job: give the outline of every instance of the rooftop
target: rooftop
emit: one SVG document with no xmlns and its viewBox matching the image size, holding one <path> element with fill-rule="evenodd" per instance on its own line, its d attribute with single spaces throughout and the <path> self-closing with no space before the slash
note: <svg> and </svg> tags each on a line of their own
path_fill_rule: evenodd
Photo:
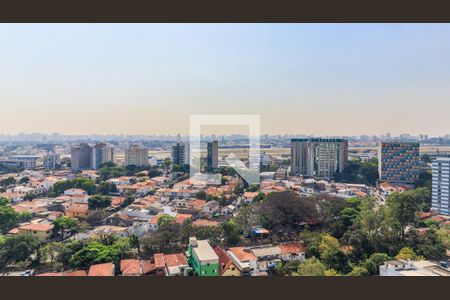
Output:
<svg viewBox="0 0 450 300">
<path fill-rule="evenodd" d="M 114 264 L 110 262 L 111 263 L 106 263 L 98 264 L 90 266 L 88 274 L 88 276 L 114 276 Z"/>
<path fill-rule="evenodd" d="M 218 260 L 219 258 L 207 240 L 197 240 L 198 245 L 197 246 L 192 248 L 193 251 L 199 260 L 202 261 Z"/>
</svg>

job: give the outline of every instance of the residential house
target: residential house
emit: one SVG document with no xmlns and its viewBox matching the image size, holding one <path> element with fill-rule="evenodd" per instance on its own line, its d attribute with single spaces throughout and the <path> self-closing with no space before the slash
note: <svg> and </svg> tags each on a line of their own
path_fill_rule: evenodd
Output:
<svg viewBox="0 0 450 300">
<path fill-rule="evenodd" d="M 239 270 L 242 275 L 250 275 L 256 271 L 257 269 L 257 257 L 247 249 L 243 247 L 232 247 L 228 249 L 227 253 Z"/>
<path fill-rule="evenodd" d="M 122 276 L 140 276 L 150 274 L 155 269 L 155 265 L 150 261 L 149 260 L 131 259 L 124 259 L 120 261 L 120 270 L 122 274 Z"/>
<path fill-rule="evenodd" d="M 199 215 L 210 217 L 219 210 L 220 206 L 219 202 L 215 200 L 213 200 L 208 202 L 202 207 L 202 209 Z"/>
<path fill-rule="evenodd" d="M 86 219 L 88 215 L 89 211 L 88 205 L 86 204 L 72 204 L 66 209 L 65 213 L 67 217 L 71 217 L 81 219 Z"/>
<path fill-rule="evenodd" d="M 87 195 L 87 191 L 83 190 L 84 189 L 75 188 L 71 188 L 69 189 L 68 189 L 64 191 L 64 195 L 68 196 L 81 195 Z"/>
<path fill-rule="evenodd" d="M 54 225 L 50 224 L 45 224 L 39 223 L 35 224 L 31 223 L 26 225 L 20 226 L 18 228 L 18 234 L 21 234 L 31 236 L 37 238 L 39 241 L 44 242 L 51 240 L 53 233 Z"/>
<path fill-rule="evenodd" d="M 164 255 L 165 267 L 165 272 L 166 276 L 172 276 L 187 275 L 187 271 L 189 267 L 186 259 L 183 253 L 178 253 L 174 254 Z"/>
<path fill-rule="evenodd" d="M 88 276 L 114 276 L 115 272 L 115 267 L 113 263 L 111 262 L 107 263 L 106 263 L 91 265 L 88 272 Z"/>
<path fill-rule="evenodd" d="M 219 275 L 222 276 L 241 276 L 241 273 L 239 269 L 233 261 L 225 250 L 218 246 L 214 248 L 214 250 L 219 258 Z"/>
</svg>

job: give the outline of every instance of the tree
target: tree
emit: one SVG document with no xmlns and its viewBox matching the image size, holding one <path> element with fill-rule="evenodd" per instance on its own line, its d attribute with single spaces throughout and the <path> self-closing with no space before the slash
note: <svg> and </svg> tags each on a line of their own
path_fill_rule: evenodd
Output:
<svg viewBox="0 0 450 300">
<path fill-rule="evenodd" d="M 169 215 L 165 214 L 163 214 L 158 220 L 158 226 L 163 226 L 169 223 L 175 222 L 175 218 Z"/>
<path fill-rule="evenodd" d="M 52 242 L 51 243 L 47 243 L 39 248 L 39 255 L 40 261 L 42 264 L 50 266 L 53 270 L 57 271 L 61 271 L 63 267 L 63 265 L 59 259 L 59 255 L 64 251 L 64 243 Z"/>
<path fill-rule="evenodd" d="M 73 231 L 77 228 L 78 224 L 78 220 L 77 219 L 64 216 L 57 218 L 53 223 L 55 231 L 60 233 L 60 237 L 63 238 L 64 236 L 64 231 L 67 230 Z"/>
<path fill-rule="evenodd" d="M 431 163 L 432 161 L 431 157 L 429 157 L 431 156 L 427 154 L 423 154 L 421 157 L 423 162 L 429 164 L 427 163 Z"/>
<path fill-rule="evenodd" d="M 254 184 L 250 185 L 249 185 L 246 190 L 249 192 L 254 192 L 258 191 L 259 187 L 258 185 Z"/>
<path fill-rule="evenodd" d="M 428 259 L 440 259 L 446 256 L 446 251 L 447 247 L 444 243 L 444 241 L 438 234 L 436 230 L 430 229 L 424 235 L 419 235 L 416 243 L 415 244 L 416 253 Z"/>
<path fill-rule="evenodd" d="M 254 203 L 256 203 L 267 200 L 267 197 L 265 193 L 261 192 L 260 191 L 257 195 L 257 196 L 254 197 L 252 201 Z"/>
<path fill-rule="evenodd" d="M 259 211 L 263 225 L 267 228 L 274 230 L 282 230 L 291 231 L 298 226 L 300 222 L 318 221 L 317 203 L 318 199 L 311 197 L 303 197 L 289 191 L 284 192 L 274 193 L 268 195 L 267 200 L 258 204 Z"/>
<path fill-rule="evenodd" d="M 383 253 L 373 253 L 364 263 L 364 267 L 365 267 L 368 273 L 368 275 L 378 275 L 379 273 L 379 266 L 383 264 L 386 261 L 390 259 L 390 258 L 387 254 Z"/>
<path fill-rule="evenodd" d="M 302 276 L 325 276 L 326 268 L 324 264 L 321 261 L 314 257 L 307 259 L 299 265 L 297 272 L 295 275 Z"/>
<path fill-rule="evenodd" d="M 285 263 L 279 262 L 276 263 L 275 271 L 277 275 L 290 275 L 296 272 L 298 269 L 301 262 L 297 260 L 293 260 L 295 261 L 289 261 Z"/>
<path fill-rule="evenodd" d="M 72 267 L 87 267 L 93 264 L 108 262 L 112 262 L 118 264 L 122 258 L 127 257 L 130 253 L 131 247 L 129 238 L 125 238 L 112 236 L 106 236 L 102 238 L 90 241 L 79 250 L 73 254 L 69 260 Z"/>
<path fill-rule="evenodd" d="M 0 186 L 9 187 L 7 186 L 13 185 L 17 182 L 16 181 L 14 177 L 8 177 L 8 178 L 1 180 L 0 181 Z"/>
<path fill-rule="evenodd" d="M 182 225 L 174 223 L 170 223 L 162 226 L 157 231 L 143 237 L 141 239 L 140 243 L 142 247 L 142 253 L 144 257 L 152 257 L 156 253 L 172 253 L 176 252 L 181 251 L 186 248 L 186 243 L 182 239 L 180 232 Z"/>
<path fill-rule="evenodd" d="M 110 206 L 111 202 L 111 197 L 107 196 L 95 195 L 88 199 L 88 206 L 90 210 L 105 208 Z"/>
<path fill-rule="evenodd" d="M 386 201 L 387 215 L 387 220 L 391 228 L 396 228 L 398 231 L 398 236 L 402 242 L 404 238 L 405 230 L 406 226 L 415 222 L 416 220 L 416 211 L 418 210 L 418 206 L 415 198 L 409 193 L 393 193 L 388 197 Z"/>
<path fill-rule="evenodd" d="M 5 206 L 9 204 L 9 203 L 8 199 L 4 197 L 0 197 L 0 206 Z"/>
<path fill-rule="evenodd" d="M 20 185 L 21 184 L 28 183 L 30 179 L 28 179 L 30 178 L 25 176 L 23 177 L 19 180 Z"/>
<path fill-rule="evenodd" d="M 10 206 L 0 206 L 0 233 L 4 234 L 17 225 L 19 218 L 20 215 Z"/>
<path fill-rule="evenodd" d="M 340 250 L 340 246 L 339 241 L 335 238 L 327 234 L 323 234 L 319 246 L 319 252 L 321 261 L 328 267 L 338 271 L 342 273 L 346 273 L 350 271 L 347 258 L 344 253 Z"/>
<path fill-rule="evenodd" d="M 115 193 L 117 192 L 117 188 L 116 185 L 110 182 L 103 181 L 102 183 L 101 181 L 98 187 L 98 192 L 102 194 L 103 195 L 108 195 L 111 193 Z"/>
<path fill-rule="evenodd" d="M 31 193 L 28 193 L 24 195 L 23 200 L 27 201 L 31 201 L 32 200 L 36 197 L 35 195 Z"/>
<path fill-rule="evenodd" d="M 227 246 L 235 246 L 240 243 L 241 237 L 241 232 L 238 225 L 232 220 L 222 223 L 222 227 L 225 239 L 225 242 Z"/>
<path fill-rule="evenodd" d="M 418 257 L 417 256 L 413 249 L 408 247 L 405 247 L 401 249 L 395 258 L 397 259 L 406 260 L 414 260 Z"/>
<path fill-rule="evenodd" d="M 432 184 L 432 176 L 431 172 L 421 172 L 420 174 L 419 172 L 419 177 L 417 181 L 413 185 L 417 188 L 421 187 L 425 187 L 431 190 Z"/>
<path fill-rule="evenodd" d="M 101 209 L 96 209 L 89 213 L 86 219 L 86 220 L 90 226 L 96 226 L 100 225 L 103 221 L 109 214 L 105 211 Z"/>
<path fill-rule="evenodd" d="M 56 196 L 60 195 L 66 190 L 72 188 L 77 188 L 81 189 L 86 190 L 89 195 L 94 195 L 97 191 L 97 187 L 95 181 L 92 180 L 88 178 L 75 178 L 75 179 L 56 182 L 53 186 L 51 195 L 55 195 Z"/>
<path fill-rule="evenodd" d="M 18 235 L 16 236 L 6 237 L 3 241 L 0 246 L 0 268 L 3 268 L 9 264 L 16 262 L 26 261 L 39 247 L 40 243 L 36 238 L 30 236 L 24 235 Z"/>
<path fill-rule="evenodd" d="M 200 191 L 196 194 L 196 196 L 199 200 L 200 199 L 205 200 L 207 195 L 205 191 L 202 190 Z"/>
<path fill-rule="evenodd" d="M 362 162 L 361 160 L 357 159 L 348 161 L 342 172 L 336 172 L 334 178 L 336 182 L 357 183 L 362 183 L 371 185 L 375 185 L 377 180 L 379 179 L 378 170 L 378 159 L 373 159 Z"/>
<path fill-rule="evenodd" d="M 365 276 L 369 275 L 369 273 L 367 269 L 363 266 L 354 266 L 351 272 L 346 275 L 351 276 Z"/>
</svg>

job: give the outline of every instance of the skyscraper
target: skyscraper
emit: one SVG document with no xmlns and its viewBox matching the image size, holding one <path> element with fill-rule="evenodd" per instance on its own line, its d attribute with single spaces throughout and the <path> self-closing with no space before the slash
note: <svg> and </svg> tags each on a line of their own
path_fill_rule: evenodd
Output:
<svg viewBox="0 0 450 300">
<path fill-rule="evenodd" d="M 379 172 L 380 180 L 395 183 L 414 183 L 418 178 L 420 170 L 419 169 L 420 160 L 419 151 L 419 143 L 405 142 L 381 142 L 378 155 L 379 157 Z"/>
<path fill-rule="evenodd" d="M 291 139 L 291 172 L 295 175 L 301 175 L 307 177 L 332 178 L 336 172 L 342 172 L 348 159 L 348 141 L 343 139 L 325 138 L 301 138 L 299 139 Z"/>
<path fill-rule="evenodd" d="M 72 147 L 71 150 L 71 168 L 73 171 L 77 171 L 91 168 L 92 160 L 92 150 L 90 146 L 86 143 L 82 143 L 80 144 Z"/>
<path fill-rule="evenodd" d="M 191 164 L 190 163 L 190 149 L 188 144 L 177 142 L 172 148 L 171 156 L 172 164 L 179 165 Z"/>
<path fill-rule="evenodd" d="M 92 147 L 92 154 L 91 167 L 92 169 L 96 169 L 102 164 L 108 162 L 113 161 L 114 153 L 114 149 L 111 145 L 104 143 L 97 143 L 96 145 Z"/>
<path fill-rule="evenodd" d="M 129 148 L 125 150 L 125 166 L 131 165 L 140 166 L 147 166 L 148 164 L 148 148 L 135 144 L 131 144 Z"/>
<path fill-rule="evenodd" d="M 218 168 L 218 141 L 207 142 L 207 166 L 211 168 Z"/>
<path fill-rule="evenodd" d="M 450 215 L 450 158 L 439 157 L 433 161 L 432 166 L 432 210 L 437 212 L 441 214 Z"/>
</svg>

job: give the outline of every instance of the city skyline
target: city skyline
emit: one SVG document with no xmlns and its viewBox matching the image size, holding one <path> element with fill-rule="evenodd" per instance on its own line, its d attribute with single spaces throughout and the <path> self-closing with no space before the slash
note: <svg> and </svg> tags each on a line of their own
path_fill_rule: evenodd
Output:
<svg viewBox="0 0 450 300">
<path fill-rule="evenodd" d="M 448 53 L 450 49 L 450 26 L 445 24 L 190 24 L 58 24 L 3 24 L 0 28 L 0 37 L 6 46 L 0 49 L 0 102 L 2 109 L 2 134 L 25 132 L 61 133 L 72 135 L 109 134 L 150 134 L 187 135 L 190 114 L 261 114 L 261 132 L 272 135 L 297 134 L 320 136 L 380 135 L 389 132 L 394 135 L 405 133 L 436 136 L 449 134 L 450 122 L 446 113 L 450 109 L 448 81 L 450 74 Z"/>
</svg>

